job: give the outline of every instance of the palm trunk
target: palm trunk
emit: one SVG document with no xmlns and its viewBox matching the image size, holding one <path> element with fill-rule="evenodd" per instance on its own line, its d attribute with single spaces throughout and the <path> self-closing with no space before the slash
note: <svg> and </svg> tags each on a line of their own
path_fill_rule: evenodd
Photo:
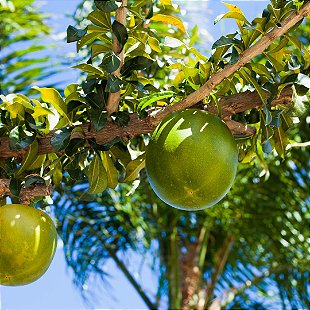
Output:
<svg viewBox="0 0 310 310">
<path fill-rule="evenodd" d="M 215 254 L 213 268 L 210 279 L 207 283 L 203 278 L 203 273 L 205 262 L 206 248 L 208 236 L 209 236 L 207 231 L 204 226 L 200 231 L 200 235 L 196 243 L 187 242 L 182 245 L 183 251 L 176 253 L 176 249 L 181 248 L 177 243 L 177 237 L 174 233 L 171 235 L 170 242 L 169 259 L 167 271 L 169 290 L 169 309 L 179 309 L 186 310 L 195 309 L 200 310 L 207 309 L 211 304 L 212 299 L 214 295 L 213 293 L 217 282 L 224 269 L 230 250 L 234 240 L 233 236 L 228 236 Z M 218 305 L 212 304 L 212 309 L 219 309 Z M 170 243 L 172 239 L 174 243 Z"/>
<path fill-rule="evenodd" d="M 181 284 L 182 296 L 181 309 L 186 310 L 193 309 L 195 306 L 194 296 L 197 295 L 199 289 L 202 283 L 202 276 L 200 268 L 198 266 L 197 248 L 197 244 L 190 244 L 187 246 L 187 250 L 186 254 L 182 255 L 180 264 L 181 270 Z"/>
</svg>

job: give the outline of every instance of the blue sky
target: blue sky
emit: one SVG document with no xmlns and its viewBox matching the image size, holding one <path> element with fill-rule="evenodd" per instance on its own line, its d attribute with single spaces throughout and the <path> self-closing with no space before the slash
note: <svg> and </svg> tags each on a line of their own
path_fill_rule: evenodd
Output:
<svg viewBox="0 0 310 310">
<path fill-rule="evenodd" d="M 69 310 L 89 309 L 83 301 L 79 292 L 72 284 L 72 275 L 66 267 L 62 250 L 60 243 L 54 259 L 49 269 L 43 277 L 34 283 L 27 286 L 17 287 L 8 287 L 0 286 L 0 305 L 1 309 L 23 309 L 21 310 L 50 309 Z M 97 296 L 94 308 L 101 309 L 145 309 L 145 305 L 141 299 L 116 267 L 111 260 L 106 266 L 106 270 L 113 276 L 109 279 L 110 286 L 105 288 L 101 283 L 97 283 L 93 287 L 89 287 Z M 206 49 L 211 45 L 208 41 L 208 37 L 216 39 L 222 34 L 228 32 L 233 32 L 236 27 L 232 21 L 226 21 L 213 25 L 213 21 L 216 16 L 227 11 L 225 7 L 219 0 L 199 1 L 188 0 L 190 1 L 177 1 L 182 7 L 186 3 L 187 11 L 185 19 L 197 22 L 201 32 L 206 38 Z M 74 24 L 65 14 L 71 15 L 77 5 L 81 1 L 73 0 L 51 0 L 47 1 L 37 0 L 43 11 L 54 14 L 50 22 L 54 29 L 54 33 L 64 32 L 69 24 Z M 241 8 L 250 21 L 261 12 L 267 5 L 268 1 L 225 1 L 232 2 Z M 140 281 L 150 289 L 154 286 L 156 277 L 152 275 L 149 269 L 145 268 L 141 275 Z M 64 80 L 68 83 L 75 83 L 79 71 L 71 69 L 57 77 L 60 82 Z M 67 44 L 58 42 L 58 47 L 54 52 L 59 55 L 65 53 L 75 53 L 75 43 Z M 137 260 L 138 266 L 138 258 L 133 255 L 131 259 Z"/>
</svg>

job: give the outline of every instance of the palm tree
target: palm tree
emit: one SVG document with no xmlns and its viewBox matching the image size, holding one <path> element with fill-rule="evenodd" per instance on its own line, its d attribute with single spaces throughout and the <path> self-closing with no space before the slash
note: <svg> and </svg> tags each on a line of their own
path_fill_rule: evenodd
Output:
<svg viewBox="0 0 310 310">
<path fill-rule="evenodd" d="M 51 27 L 46 24 L 47 16 L 41 12 L 34 3 L 34 0 L 2 0 L 0 3 L 0 12 L 1 16 L 0 29 L 0 44 L 2 49 L 0 61 L 1 61 L 0 77 L 1 81 L 1 94 L 7 95 L 14 92 L 16 93 L 21 92 L 27 94 L 31 93 L 30 85 L 46 79 L 55 73 L 59 71 L 59 68 L 55 69 L 50 63 L 52 57 L 46 56 L 46 50 L 48 46 L 41 41 L 51 33 Z"/>
<path fill-rule="evenodd" d="M 164 296 L 168 297 L 168 304 L 163 308 L 195 308 L 202 309 L 209 307 L 245 308 L 250 309 L 260 307 L 306 308 L 310 306 L 307 291 L 309 287 L 307 263 L 309 256 L 309 161 L 305 148 L 293 149 L 285 160 L 273 157 L 267 161 L 270 175 L 267 180 L 258 176 L 262 171 L 259 165 L 247 166 L 240 166 L 237 179 L 227 198 L 216 206 L 196 213 L 180 211 L 167 206 L 154 195 L 143 175 L 140 184 L 131 195 L 127 195 L 132 189 L 131 184 L 122 184 L 115 190 L 109 190 L 89 202 L 80 200 L 90 198 L 84 193 L 88 184 L 79 184 L 55 196 L 54 212 L 58 221 L 58 231 L 64 242 L 64 251 L 67 262 L 74 272 L 76 285 L 83 291 L 83 286 L 91 275 L 95 274 L 106 280 L 106 275 L 102 267 L 111 257 L 140 295 L 150 309 L 159 307 Z M 130 271 L 135 268 L 126 259 L 128 251 L 134 251 L 140 255 L 154 258 L 152 266 L 158 273 L 158 286 L 154 296 L 148 296 Z M 302 137 L 309 136 L 309 129 L 305 118 L 296 129 Z"/>
</svg>

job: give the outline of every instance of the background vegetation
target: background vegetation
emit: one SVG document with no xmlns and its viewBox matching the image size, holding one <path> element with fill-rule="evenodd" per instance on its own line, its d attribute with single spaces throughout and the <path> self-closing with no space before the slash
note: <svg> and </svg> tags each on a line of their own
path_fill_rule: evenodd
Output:
<svg viewBox="0 0 310 310">
<path fill-rule="evenodd" d="M 117 139 L 103 145 L 90 139 L 91 149 L 83 149 L 79 137 L 70 139 L 72 132 L 66 130 L 68 124 L 92 122 L 97 132 L 105 126 L 108 116 L 106 109 L 109 93 L 122 91 L 119 111 L 114 114 L 116 124 L 123 126 L 129 122 L 130 113 L 137 112 L 142 118 L 157 101 L 157 107 L 169 105 L 185 97 L 203 85 L 210 75 L 237 61 L 244 50 L 294 9 L 293 2 L 273 1 L 262 15 L 252 22 L 241 21 L 246 17 L 234 15 L 239 27 L 239 33 L 222 37 L 214 43 L 212 55 L 208 58 L 199 52 L 197 30 L 189 31 L 190 37 L 183 33 L 181 22 L 173 26 L 165 21 L 153 22 L 151 27 L 143 27 L 153 14 L 177 15 L 180 10 L 159 1 L 152 5 L 149 1 L 129 2 L 128 32 L 118 25 L 119 43 L 123 43 L 126 55 L 121 78 L 115 78 L 112 73 L 116 70 L 119 56 L 111 47 L 112 42 L 110 13 L 81 3 L 75 14 L 76 24 L 68 30 L 68 41 L 77 41 L 77 49 L 86 49 L 84 63 L 77 66 L 85 74 L 80 83 L 68 86 L 64 92 L 65 110 L 60 99 L 52 107 L 49 103 L 51 94 L 44 89 L 39 89 L 43 100 L 30 108 L 28 99 L 20 96 L 14 101 L 2 97 L 0 136 L 14 138 L 16 150 L 31 145 L 31 162 L 8 159 L 1 161 L 1 177 L 16 180 L 10 189 L 17 194 L 25 179 L 32 184 L 43 181 L 52 181 L 54 185 L 52 210 L 56 218 L 58 232 L 63 241 L 66 260 L 75 275 L 74 282 L 91 304 L 91 297 L 82 288 L 94 274 L 106 281 L 107 275 L 103 268 L 108 259 L 112 259 L 131 283 L 149 308 L 203 308 L 213 306 L 219 308 L 309 308 L 309 222 L 310 218 L 309 191 L 309 153 L 306 146 L 295 147 L 309 138 L 309 100 L 307 94 L 309 67 L 309 17 L 297 28 L 271 45 L 267 52 L 257 57 L 242 69 L 219 84 L 208 98 L 199 103 L 217 106 L 221 98 L 248 90 L 257 91 L 264 100 L 264 92 L 268 90 L 273 100 L 286 85 L 294 85 L 293 106 L 273 109 L 267 104 L 260 110 L 251 110 L 234 115 L 234 120 L 255 127 L 258 134 L 238 138 L 240 161 L 238 174 L 234 186 L 225 199 L 212 208 L 195 213 L 176 210 L 166 205 L 155 196 L 148 184 L 143 167 L 143 153 L 148 140 L 148 135 L 140 135 L 127 141 Z M 28 57 L 44 47 L 32 44 L 29 48 L 6 54 L 2 59 L 2 93 L 20 92 L 27 93 L 27 87 L 32 81 L 48 77 L 52 72 L 45 69 L 47 58 Z M 1 42 L 5 48 L 22 40 L 31 40 L 50 31 L 31 1 L 1 1 L 1 9 L 7 22 L 1 24 Z M 157 290 L 151 293 L 145 290 L 134 276 L 136 262 L 129 259 L 132 252 L 142 257 L 158 276 Z M 57 152 L 37 156 L 35 141 L 53 129 L 61 129 L 61 135 L 54 136 L 53 145 Z M 14 117 L 17 108 L 24 113 L 21 117 Z M 95 178 L 90 177 L 97 168 L 99 173 Z M 28 15 L 20 14 L 19 10 L 28 10 Z M 162 96 L 154 100 L 160 89 Z M 95 162 L 98 155 L 102 164 Z M 88 22 L 81 19 L 88 16 Z"/>
</svg>

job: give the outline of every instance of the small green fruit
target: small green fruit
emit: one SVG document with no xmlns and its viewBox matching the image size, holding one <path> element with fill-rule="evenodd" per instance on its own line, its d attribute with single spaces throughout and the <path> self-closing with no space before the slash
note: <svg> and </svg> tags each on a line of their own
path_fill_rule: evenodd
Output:
<svg viewBox="0 0 310 310">
<path fill-rule="evenodd" d="M 47 214 L 35 208 L 18 204 L 0 206 L 0 284 L 4 285 L 13 286 L 29 284 L 42 276 L 48 268 L 54 256 L 57 243 L 57 233 L 53 222 Z"/>
<path fill-rule="evenodd" d="M 176 208 L 190 211 L 204 209 L 215 204 L 225 196 L 231 187 L 235 178 L 238 162 L 238 152 L 235 140 L 227 126 L 219 118 L 204 111 L 195 109 L 190 109 L 173 113 L 164 119 L 155 130 L 146 151 L 146 170 L 149 181 L 153 189 L 159 198 L 168 204 Z"/>
</svg>

